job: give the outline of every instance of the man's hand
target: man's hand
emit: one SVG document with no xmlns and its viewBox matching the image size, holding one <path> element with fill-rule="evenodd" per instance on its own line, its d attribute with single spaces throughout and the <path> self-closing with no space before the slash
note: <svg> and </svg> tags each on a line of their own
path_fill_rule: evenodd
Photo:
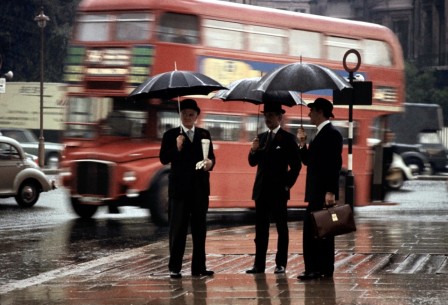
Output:
<svg viewBox="0 0 448 305">
<path fill-rule="evenodd" d="M 176 139 L 177 147 L 178 151 L 181 151 L 183 147 L 183 144 L 185 140 L 185 136 L 181 135 L 179 135 Z"/>
<path fill-rule="evenodd" d="M 307 135 L 303 127 L 300 127 L 297 132 L 297 138 L 300 145 L 302 147 L 306 145 Z"/>
<path fill-rule="evenodd" d="M 252 152 L 254 152 L 259 149 L 259 140 L 257 136 L 253 141 L 252 144 L 251 148 Z"/>
<path fill-rule="evenodd" d="M 211 168 L 213 164 L 213 162 L 209 159 L 205 159 L 204 162 L 204 171 L 209 171 Z"/>
<path fill-rule="evenodd" d="M 327 192 L 325 196 L 325 205 L 328 206 L 335 205 L 336 203 L 335 196 L 336 195 L 330 192 Z"/>
</svg>

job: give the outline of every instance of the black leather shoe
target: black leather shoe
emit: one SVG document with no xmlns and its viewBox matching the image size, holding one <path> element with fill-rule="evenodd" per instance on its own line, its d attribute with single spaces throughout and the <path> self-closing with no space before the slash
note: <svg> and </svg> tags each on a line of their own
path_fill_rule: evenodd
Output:
<svg viewBox="0 0 448 305">
<path fill-rule="evenodd" d="M 297 277 L 300 280 L 304 281 L 309 280 L 320 279 L 322 277 L 320 273 L 313 273 L 315 272 L 307 273 L 305 272 L 303 273 Z"/>
<path fill-rule="evenodd" d="M 281 266 L 276 266 L 274 272 L 274 274 L 284 274 L 286 271 L 285 267 Z"/>
<path fill-rule="evenodd" d="M 254 267 L 251 269 L 246 270 L 246 273 L 249 274 L 260 274 L 265 272 L 265 270 L 264 269 L 260 269 L 256 267 Z"/>
<path fill-rule="evenodd" d="M 322 273 L 322 278 L 327 279 L 332 279 L 333 277 L 333 273 L 324 273 L 323 275 Z"/>
<path fill-rule="evenodd" d="M 180 272 L 176 272 L 170 271 L 170 278 L 174 279 L 178 279 L 182 278 L 182 274 Z"/>
<path fill-rule="evenodd" d="M 214 275 L 214 271 L 210 270 L 202 270 L 204 271 L 196 272 L 192 272 L 192 276 L 212 276 Z"/>
</svg>

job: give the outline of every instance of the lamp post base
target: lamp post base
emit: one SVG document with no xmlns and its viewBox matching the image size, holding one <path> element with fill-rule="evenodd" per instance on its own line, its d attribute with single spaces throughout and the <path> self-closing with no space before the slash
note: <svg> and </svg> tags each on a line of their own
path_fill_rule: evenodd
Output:
<svg viewBox="0 0 448 305">
<path fill-rule="evenodd" d="M 38 152 L 38 158 L 39 166 L 42 168 L 44 168 L 45 160 L 45 154 L 44 137 L 42 136 L 39 137 Z"/>
<path fill-rule="evenodd" d="M 346 177 L 346 181 L 345 200 L 347 204 L 349 204 L 352 209 L 353 209 L 354 203 L 354 179 L 353 172 L 350 170 L 349 170 Z"/>
</svg>

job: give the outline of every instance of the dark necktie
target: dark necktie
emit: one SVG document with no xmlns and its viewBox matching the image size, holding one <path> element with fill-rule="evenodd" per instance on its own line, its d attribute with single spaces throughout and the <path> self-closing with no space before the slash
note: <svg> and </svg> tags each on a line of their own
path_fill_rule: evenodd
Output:
<svg viewBox="0 0 448 305">
<path fill-rule="evenodd" d="M 194 132 L 192 130 L 187 130 L 187 135 L 192 143 L 193 140 L 194 134 Z"/>
<path fill-rule="evenodd" d="M 271 131 L 268 132 L 266 143 L 265 146 L 266 150 L 270 145 L 274 136 L 274 133 Z"/>
</svg>

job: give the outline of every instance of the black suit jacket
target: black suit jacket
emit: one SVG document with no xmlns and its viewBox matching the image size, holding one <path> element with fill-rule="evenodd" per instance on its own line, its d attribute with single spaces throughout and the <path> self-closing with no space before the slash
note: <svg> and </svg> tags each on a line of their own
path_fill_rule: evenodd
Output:
<svg viewBox="0 0 448 305">
<path fill-rule="evenodd" d="M 309 208 L 312 210 L 322 209 L 324 204 L 326 192 L 331 192 L 335 194 L 337 200 L 339 196 L 339 177 L 342 164 L 342 155 L 343 139 L 339 131 L 330 123 L 323 127 L 309 145 L 300 149 L 300 153 L 303 164 L 307 166 L 307 171 L 305 195 L 305 201 L 309 202 Z"/>
<path fill-rule="evenodd" d="M 169 197 L 180 198 L 186 196 L 190 196 L 194 193 L 197 199 L 207 197 L 210 193 L 209 172 L 202 169 L 196 171 L 196 163 L 204 159 L 202 149 L 201 139 L 210 139 L 210 145 L 208 157 L 213 163 L 212 170 L 215 164 L 215 157 L 210 134 L 208 130 L 195 126 L 195 130 L 193 142 L 190 142 L 186 134 L 182 131 L 185 138 L 182 150 L 178 152 L 176 139 L 179 135 L 181 128 L 177 127 L 169 130 L 164 133 L 160 150 L 160 162 L 165 165 L 171 163 L 171 169 L 169 181 Z"/>
<path fill-rule="evenodd" d="M 248 159 L 250 166 L 256 166 L 258 165 L 253 189 L 252 200 L 258 200 L 262 195 L 271 196 L 275 198 L 288 200 L 290 197 L 290 193 L 289 189 L 294 185 L 300 172 L 301 167 L 300 158 L 296 137 L 292 134 L 280 128 L 267 149 L 264 149 L 268 135 L 268 131 L 258 135 L 260 142 L 260 149 L 254 152 L 249 152 Z"/>
</svg>

